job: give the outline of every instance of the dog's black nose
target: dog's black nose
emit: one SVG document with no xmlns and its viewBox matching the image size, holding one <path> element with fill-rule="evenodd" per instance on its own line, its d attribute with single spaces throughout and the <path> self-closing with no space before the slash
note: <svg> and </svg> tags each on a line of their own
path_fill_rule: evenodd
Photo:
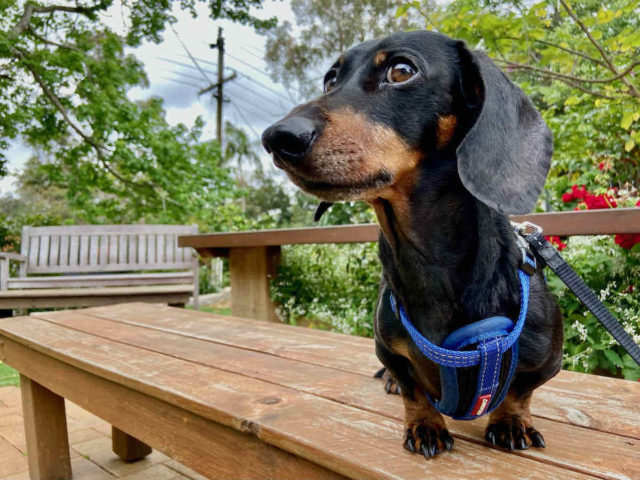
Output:
<svg viewBox="0 0 640 480">
<path fill-rule="evenodd" d="M 262 143 L 268 153 L 273 153 L 282 161 L 288 163 L 293 164 L 305 156 L 313 144 L 316 138 L 316 131 L 314 122 L 310 119 L 303 117 L 296 117 L 294 116 L 280 121 L 271 126 L 264 131 L 262 135 Z"/>
</svg>

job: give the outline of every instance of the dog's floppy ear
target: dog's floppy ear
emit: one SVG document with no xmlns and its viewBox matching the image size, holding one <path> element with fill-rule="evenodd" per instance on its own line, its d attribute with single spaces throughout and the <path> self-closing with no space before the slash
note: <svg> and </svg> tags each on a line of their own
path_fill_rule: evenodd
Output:
<svg viewBox="0 0 640 480">
<path fill-rule="evenodd" d="M 506 214 L 523 214 L 531 211 L 544 185 L 553 151 L 552 134 L 531 101 L 520 88 L 510 81 L 484 53 L 468 50 L 464 43 L 460 41 L 459 48 L 461 63 L 460 85 L 462 96 L 469 107 L 476 112 L 476 120 L 462 140 L 457 149 L 458 172 L 465 187 L 478 199 L 492 208 Z"/>
</svg>

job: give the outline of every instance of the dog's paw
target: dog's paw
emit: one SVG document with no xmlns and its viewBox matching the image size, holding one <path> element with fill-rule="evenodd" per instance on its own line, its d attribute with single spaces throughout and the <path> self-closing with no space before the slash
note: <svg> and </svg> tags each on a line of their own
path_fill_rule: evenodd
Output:
<svg viewBox="0 0 640 480">
<path fill-rule="evenodd" d="M 494 423 L 490 423 L 486 428 L 484 437 L 486 441 L 495 446 L 503 447 L 512 451 L 515 449 L 522 450 L 528 449 L 531 445 L 541 448 L 547 447 L 542 434 L 532 427 L 528 427 L 520 417 L 513 416 L 503 418 Z"/>
<path fill-rule="evenodd" d="M 450 451 L 453 446 L 454 440 L 446 428 L 435 425 L 428 424 L 424 421 L 413 425 L 406 429 L 403 444 L 404 448 L 413 453 L 421 454 L 426 458 L 432 457 L 445 450 Z"/>
<path fill-rule="evenodd" d="M 384 367 L 374 374 L 374 378 L 379 378 L 382 380 L 384 391 L 389 394 L 401 395 L 401 388 L 393 377 L 385 367 Z"/>
</svg>

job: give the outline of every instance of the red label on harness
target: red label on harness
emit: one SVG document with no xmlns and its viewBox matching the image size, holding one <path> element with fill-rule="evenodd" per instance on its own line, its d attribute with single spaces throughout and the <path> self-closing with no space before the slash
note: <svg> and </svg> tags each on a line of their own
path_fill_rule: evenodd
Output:
<svg viewBox="0 0 640 480">
<path fill-rule="evenodd" d="M 478 397 L 478 399 L 471 413 L 471 415 L 475 416 L 479 416 L 483 414 L 489 405 L 491 400 L 492 396 L 491 394 L 486 394 Z"/>
</svg>

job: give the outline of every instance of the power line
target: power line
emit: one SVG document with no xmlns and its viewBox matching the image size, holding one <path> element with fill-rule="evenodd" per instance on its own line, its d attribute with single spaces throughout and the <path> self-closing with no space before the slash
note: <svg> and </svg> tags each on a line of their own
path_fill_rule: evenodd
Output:
<svg viewBox="0 0 640 480">
<path fill-rule="evenodd" d="M 231 100 L 230 102 L 231 104 L 240 116 L 245 122 L 247 126 L 253 133 L 256 137 L 260 138 L 260 137 L 244 114 L 235 103 Z"/>
<path fill-rule="evenodd" d="M 204 70 L 200 66 L 196 59 L 195 59 L 178 34 L 174 27 L 170 23 L 170 27 L 177 39 L 192 62 L 197 68 L 205 80 L 209 83 L 213 83 L 207 76 Z"/>
<path fill-rule="evenodd" d="M 295 105 L 295 104 L 299 102 L 293 101 L 276 90 L 273 89 L 264 84 L 259 82 L 249 75 L 248 75 L 241 70 L 234 68 L 230 68 L 227 70 L 235 71 L 239 76 L 243 77 L 261 87 L 277 95 L 284 100 L 291 102 Z M 196 68 L 191 65 L 166 58 L 158 57 L 161 60 L 178 65 L 189 68 Z M 201 58 L 197 58 L 199 62 L 204 64 L 217 66 L 218 64 Z M 273 80 L 269 79 L 270 83 L 274 83 Z M 206 70 L 204 71 L 211 72 L 210 70 Z M 228 53 L 227 51 L 227 55 L 232 56 Z M 281 83 L 276 85 L 282 85 Z"/>
<path fill-rule="evenodd" d="M 262 109 L 258 110 L 263 113 L 259 114 L 257 111 L 246 108 L 243 109 L 255 115 L 263 120 L 268 123 L 273 123 L 275 119 L 276 119 L 283 114 L 279 113 L 275 114 L 271 112 L 268 112 Z M 247 104 L 252 107 L 256 107 L 255 103 L 248 101 L 241 97 L 236 97 L 235 100 Z M 272 118 L 268 118 L 263 115 L 264 113 Z"/>
<path fill-rule="evenodd" d="M 234 45 L 241 49 L 248 54 L 260 60 L 264 61 L 264 56 L 261 56 L 248 50 L 248 49 L 240 45 Z"/>
<path fill-rule="evenodd" d="M 237 86 L 246 90 L 252 92 L 252 94 L 277 107 L 280 109 L 288 107 L 283 107 L 283 105 L 278 103 L 274 100 L 269 98 L 254 90 L 247 87 L 233 84 L 228 84 L 233 86 Z M 171 71 L 171 73 L 181 76 L 189 80 L 197 81 L 197 79 L 182 72 L 178 71 Z M 240 95 L 237 92 L 236 95 Z"/>
<path fill-rule="evenodd" d="M 163 80 L 171 81 L 175 83 L 179 84 L 196 88 L 200 88 L 199 86 L 195 84 L 190 82 L 186 82 L 181 79 L 169 77 L 163 77 L 162 76 Z"/>
<path fill-rule="evenodd" d="M 168 58 L 162 57 L 156 57 L 159 59 L 166 62 L 176 65 L 184 67 L 189 69 L 193 69 L 198 70 L 198 68 L 193 65 L 188 64 L 174 60 Z M 203 69 L 206 73 L 213 74 L 211 75 L 216 74 L 216 72 L 209 70 Z M 207 82 L 209 82 L 208 79 Z"/>
</svg>

